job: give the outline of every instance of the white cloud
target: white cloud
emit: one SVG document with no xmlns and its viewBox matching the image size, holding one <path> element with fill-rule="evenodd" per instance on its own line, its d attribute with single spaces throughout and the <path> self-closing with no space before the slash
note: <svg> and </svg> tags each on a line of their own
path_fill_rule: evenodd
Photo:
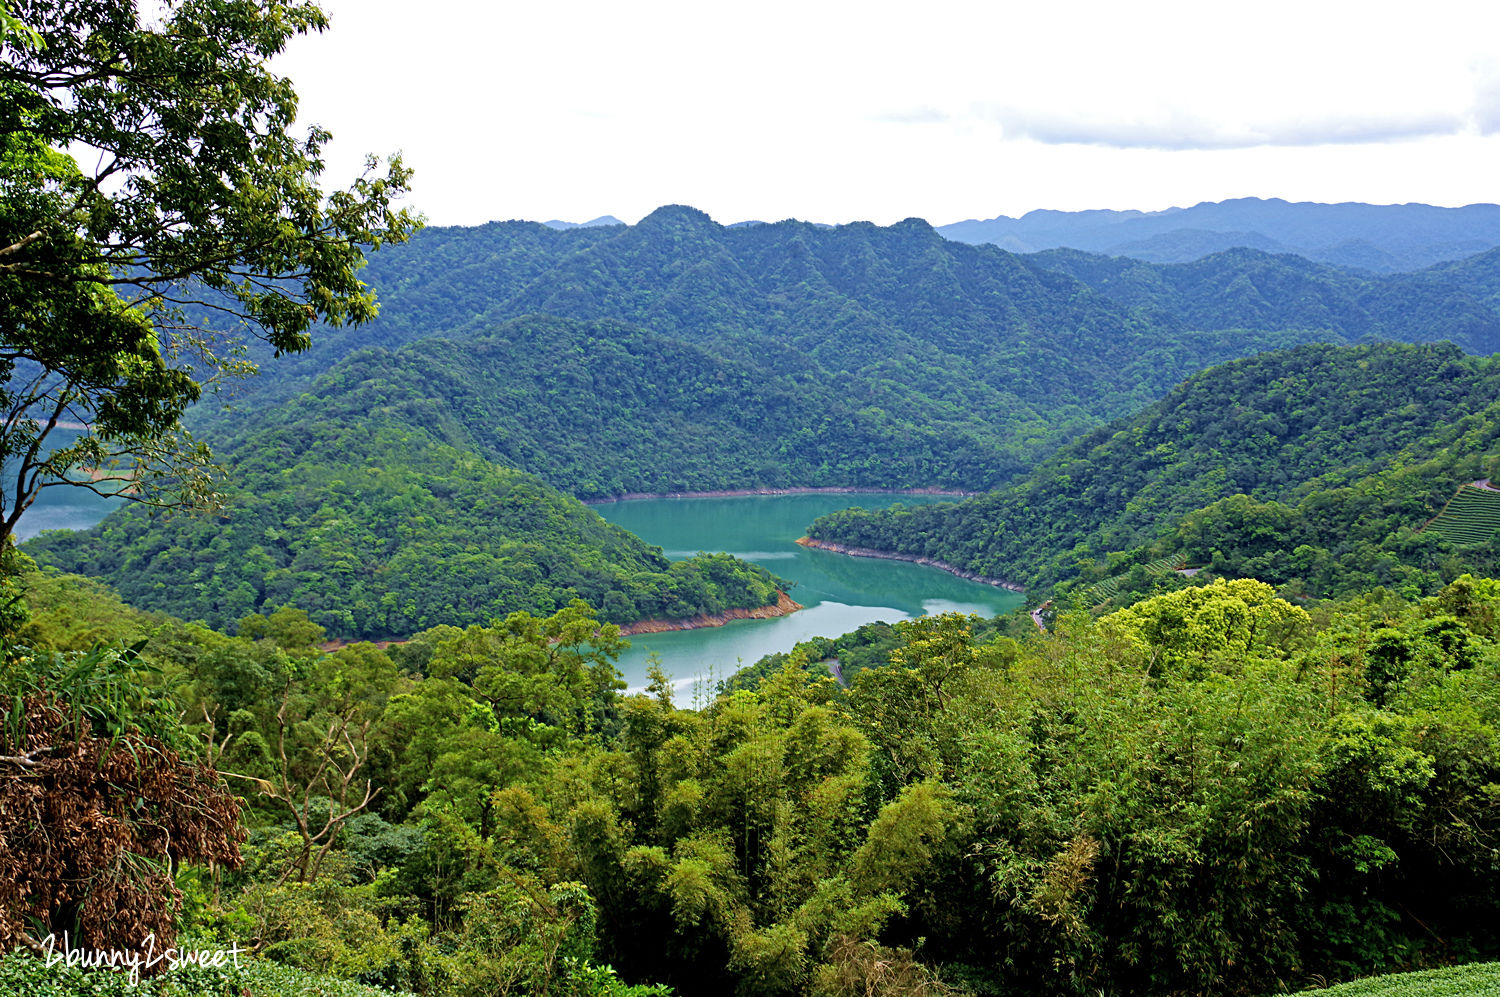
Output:
<svg viewBox="0 0 1500 997">
<path fill-rule="evenodd" d="M 1121 149 L 1197 150 L 1212 149 L 1242 149 L 1263 146 L 1315 146 L 1320 145 L 1385 143 L 1459 134 L 1472 125 L 1469 116 L 1435 111 L 1402 116 L 1288 117 L 1249 125 L 1172 110 L 1158 117 L 1117 116 L 1108 118 L 1085 114 L 1033 112 L 1022 108 L 1000 106 L 976 109 L 975 119 L 997 126 L 1007 139 L 1028 139 L 1047 144 L 1100 146 Z"/>
<path fill-rule="evenodd" d="M 1488 0 L 1431 0 L 1421 7 L 1381 0 L 1263 0 L 1252 6 L 1166 0 L 931 1 L 921 6 L 887 0 L 764 0 L 754 5 L 703 4 L 700 0 L 562 0 L 484 4 L 431 0 L 418 12 L 394 0 L 325 0 L 334 21 L 329 34 L 300 41 L 280 65 L 298 84 L 306 117 L 334 130 L 330 175 L 350 175 L 365 152 L 403 149 L 417 172 L 416 202 L 438 224 L 513 217 L 583 219 L 609 213 L 632 221 L 663 203 L 694 203 L 723 222 L 753 217 L 894 221 L 914 213 L 939 221 L 1039 207 L 1157 207 L 1243 195 L 1447 203 L 1497 199 L 1500 77 L 1492 45 L 1500 33 L 1500 5 Z"/>
</svg>

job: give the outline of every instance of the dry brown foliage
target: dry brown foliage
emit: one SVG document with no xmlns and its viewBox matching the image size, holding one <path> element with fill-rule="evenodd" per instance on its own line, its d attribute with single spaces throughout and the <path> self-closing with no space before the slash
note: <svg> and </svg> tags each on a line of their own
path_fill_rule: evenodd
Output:
<svg viewBox="0 0 1500 997">
<path fill-rule="evenodd" d="M 1099 842 L 1092 837 L 1084 836 L 1070 841 L 1051 858 L 1040 881 L 1032 893 L 1033 906 L 1043 919 L 1072 937 L 1082 936 L 1086 926 L 1088 892 L 1093 883 L 1094 869 L 1101 851 Z"/>
<path fill-rule="evenodd" d="M 0 950 L 41 944 L 31 931 L 34 922 L 59 935 L 66 929 L 75 948 L 137 950 L 154 933 L 159 950 L 172 944 L 181 897 L 171 876 L 177 863 L 185 861 L 238 866 L 245 833 L 239 822 L 239 802 L 222 788 L 216 771 L 187 761 L 157 739 L 136 734 L 107 739 L 93 736 L 53 693 L 42 692 L 25 697 L 18 744 L 13 730 L 0 735 L 0 886 Z"/>
<path fill-rule="evenodd" d="M 831 942 L 828 952 L 828 962 L 817 970 L 813 990 L 827 997 L 970 997 L 967 993 L 942 982 L 907 949 L 885 947 L 872 942 L 842 935 Z"/>
</svg>

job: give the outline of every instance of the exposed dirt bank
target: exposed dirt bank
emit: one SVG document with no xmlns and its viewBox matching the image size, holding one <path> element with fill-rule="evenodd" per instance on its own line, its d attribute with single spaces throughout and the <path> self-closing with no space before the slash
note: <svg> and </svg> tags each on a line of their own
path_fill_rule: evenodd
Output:
<svg viewBox="0 0 1500 997">
<path fill-rule="evenodd" d="M 1020 593 L 1024 593 L 1024 588 L 1017 584 L 976 574 L 935 559 L 858 547 L 853 547 L 837 543 L 818 540 L 808 537 L 802 537 L 796 541 L 799 545 L 857 557 L 867 557 L 903 561 L 934 567 L 965 579 L 986 584 Z"/>
<path fill-rule="evenodd" d="M 621 634 L 628 635 L 696 629 L 721 626 L 734 620 L 775 618 L 788 615 L 803 608 L 784 592 L 779 592 L 777 603 L 750 609 L 731 609 L 715 614 L 707 614 L 680 620 L 644 620 L 620 626 Z"/>
<path fill-rule="evenodd" d="M 820 487 L 771 488 L 685 492 L 632 492 L 610 497 L 584 499 L 585 504 L 598 504 L 641 499 L 683 498 L 717 498 L 806 494 L 856 494 L 929 495 L 953 497 L 969 497 L 982 493 L 971 491 L 957 491 L 934 488 L 908 489 L 884 489 L 865 487 L 830 486 Z"/>
<path fill-rule="evenodd" d="M 687 630 L 721 626 L 734 620 L 747 619 L 764 619 L 784 616 L 804 608 L 784 593 L 779 591 L 777 603 L 750 609 L 730 609 L 721 613 L 701 615 L 680 620 L 642 620 L 620 626 L 621 635 Z M 324 652 L 333 652 L 362 641 L 343 639 L 325 641 L 320 647 Z M 380 640 L 369 642 L 381 649 L 407 642 L 409 638 Z"/>
<path fill-rule="evenodd" d="M 392 646 L 407 643 L 410 638 L 384 639 L 371 641 L 358 639 L 335 638 L 324 642 L 318 646 L 324 653 L 332 653 L 358 643 L 370 643 L 378 649 L 384 650 Z"/>
</svg>

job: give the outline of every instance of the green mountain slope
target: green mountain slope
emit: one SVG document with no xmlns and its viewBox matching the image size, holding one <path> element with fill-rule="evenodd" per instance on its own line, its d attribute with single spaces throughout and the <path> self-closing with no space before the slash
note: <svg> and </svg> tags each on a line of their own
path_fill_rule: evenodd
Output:
<svg viewBox="0 0 1500 997">
<path fill-rule="evenodd" d="M 1377 278 L 1263 253 L 1234 252 L 1180 268 L 1064 252 L 1022 258 L 993 247 L 951 243 L 914 218 L 886 228 L 863 223 L 827 228 L 793 222 L 725 229 L 691 208 L 662 207 L 637 225 L 555 231 L 529 223 L 499 223 L 472 229 L 434 229 L 373 258 L 365 277 L 382 291 L 382 318 L 366 330 L 324 330 L 314 351 L 259 382 L 241 420 L 252 420 L 274 400 L 289 400 L 338 361 L 363 346 L 396 347 L 428 338 L 517 337 L 497 331 L 513 320 L 542 315 L 599 323 L 582 339 L 564 331 L 560 344 L 532 336 L 525 357 L 501 356 L 484 376 L 506 392 L 608 388 L 615 376 L 644 387 L 610 418 L 611 434 L 584 434 L 587 444 L 616 449 L 620 441 L 660 432 L 694 403 L 671 396 L 676 385 L 760 424 L 728 432 L 722 476 L 659 467 L 582 477 L 600 492 L 659 489 L 674 476 L 696 488 L 822 483 L 989 488 L 1008 481 L 1078 433 L 1146 406 L 1191 373 L 1223 360 L 1312 341 L 1453 339 L 1467 349 L 1487 353 L 1500 329 L 1500 312 L 1460 287 L 1462 279 Z M 847 424 L 854 448 L 809 456 L 823 419 Z M 686 426 L 659 437 L 663 449 L 693 452 L 705 446 Z M 879 441 L 891 466 L 872 469 L 866 443 Z M 550 474 L 549 460 L 508 458 L 529 469 Z M 530 431 L 502 411 L 505 434 Z M 224 425 L 206 410 L 199 425 Z"/>
<path fill-rule="evenodd" d="M 1065 272 L 1121 306 L 1167 314 L 1187 327 L 1212 329 L 1232 326 L 1262 330 L 1301 328 L 1328 330 L 1347 341 L 1383 339 L 1411 342 L 1447 339 L 1474 353 L 1487 355 L 1500 349 L 1500 311 L 1493 288 L 1500 284 L 1500 253 L 1492 253 L 1414 273 L 1375 276 L 1313 262 L 1293 255 L 1274 255 L 1254 249 L 1236 248 L 1187 263 L 1160 265 L 1122 257 L 1097 256 L 1075 250 L 1053 250 L 1030 257 L 1038 264 Z"/>
<path fill-rule="evenodd" d="M 838 375 L 807 360 L 777 366 L 722 353 L 613 320 L 582 322 L 536 317 L 507 322 L 489 331 L 456 340 L 429 338 L 394 351 L 366 350 L 349 356 L 319 382 L 330 416 L 357 421 L 370 412 L 399 411 L 410 424 L 436 427 L 450 444 L 537 474 L 585 499 L 629 492 L 801 486 L 916 487 L 972 488 L 1000 483 L 1025 470 L 1024 458 L 1039 447 L 1050 417 L 1064 424 L 1088 424 L 1078 409 L 1023 405 L 1013 393 L 987 386 L 965 362 L 935 368 L 893 358 L 889 377 Z M 295 424 L 306 417 L 307 406 L 299 400 L 257 415 L 257 423 Z M 1184 350 L 1200 357 L 1231 347 L 1221 338 L 1204 336 Z"/>
<path fill-rule="evenodd" d="M 1294 551 L 1298 545 L 1283 520 L 1242 521 L 1193 541 L 1155 543 L 1191 514 L 1219 524 L 1221 518 L 1197 510 L 1281 507 L 1276 500 L 1307 503 L 1308 529 L 1315 528 L 1319 504 L 1353 503 L 1328 522 L 1330 532 L 1349 535 L 1358 519 L 1366 537 L 1416 529 L 1435 514 L 1460 483 L 1480 477 L 1480 462 L 1493 428 L 1488 412 L 1500 386 L 1500 364 L 1440 346 L 1303 347 L 1229 363 L 1196 376 L 1136 417 L 1088 434 L 1056 454 L 1015 486 L 958 503 L 872 513 L 852 509 L 819 519 L 808 531 L 816 539 L 940 559 L 963 569 L 1042 587 L 1067 579 L 1099 580 L 1130 566 L 1169 557 L 1197 565 L 1212 562 L 1223 532 L 1240 536 L 1236 549 L 1259 542 Z M 1376 497 L 1375 487 L 1360 482 L 1395 465 L 1416 465 L 1425 459 L 1379 517 L 1364 505 Z M 1247 551 L 1238 565 L 1221 564 L 1226 571 L 1280 582 L 1292 577 L 1287 570 L 1271 573 Z M 1421 540 L 1423 570 L 1433 570 L 1443 542 L 1435 535 Z M 1315 590 L 1341 589 L 1371 575 L 1355 571 L 1345 583 L 1318 573 Z M 1140 555 L 1110 560 L 1110 553 L 1138 550 Z M 1377 571 L 1373 585 L 1394 579 Z"/>
<path fill-rule="evenodd" d="M 1430 592 L 1464 572 L 1495 573 L 1500 570 L 1500 545 L 1496 541 L 1496 502 L 1469 484 L 1492 473 L 1500 444 L 1500 404 L 1494 404 L 1437 429 L 1431 438 L 1406 450 L 1388 469 L 1351 481 L 1339 474 L 1309 481 L 1278 500 L 1259 500 L 1243 495 L 1230 496 L 1187 514 L 1163 537 L 1121 559 L 1126 564 L 1158 558 L 1205 567 L 1197 581 L 1213 577 L 1255 577 L 1281 586 L 1289 595 L 1344 596 L 1384 586 L 1410 597 Z M 1120 605 L 1152 587 L 1131 576 L 1119 585 L 1115 600 Z"/>
<path fill-rule="evenodd" d="M 233 486 L 224 515 L 153 517 L 140 508 L 122 509 L 88 532 L 45 534 L 25 547 L 41 564 L 106 579 L 131 604 L 225 627 L 250 613 L 289 604 L 305 610 L 335 638 L 398 638 L 438 624 L 482 624 L 517 610 L 549 614 L 577 597 L 591 602 L 607 621 L 623 623 L 645 618 L 679 618 L 775 603 L 780 582 L 761 568 L 718 554 L 676 563 L 535 476 L 487 462 L 387 413 L 347 421 L 326 400 L 307 396 L 298 420 L 248 432 L 230 450 L 228 465 Z"/>
</svg>

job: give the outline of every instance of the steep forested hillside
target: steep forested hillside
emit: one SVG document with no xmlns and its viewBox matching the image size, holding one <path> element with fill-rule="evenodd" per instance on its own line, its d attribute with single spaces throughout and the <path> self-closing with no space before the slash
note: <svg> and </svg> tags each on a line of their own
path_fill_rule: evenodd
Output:
<svg viewBox="0 0 1500 997">
<path fill-rule="evenodd" d="M 1064 271 L 1110 299 L 1129 308 L 1166 313 L 1190 328 L 1327 329 L 1345 340 L 1386 339 L 1410 342 L 1447 339 L 1474 353 L 1486 355 L 1500 349 L 1500 319 L 1495 288 L 1500 287 L 1500 254 L 1493 253 L 1415 273 L 1373 277 L 1287 255 L 1273 255 L 1253 249 L 1234 249 L 1189 263 L 1154 265 L 1127 258 L 1092 255 L 1074 250 L 1054 250 L 1031 257 L 1036 263 Z"/>
<path fill-rule="evenodd" d="M 356 421 L 372 409 L 399 411 L 408 422 L 441 428 L 450 443 L 512 467 L 525 468 L 585 499 L 634 491 L 669 492 L 736 488 L 851 485 L 884 489 L 1003 480 L 1022 469 L 1017 453 L 1027 441 L 1011 424 L 1040 422 L 1037 411 L 1008 405 L 999 393 L 973 383 L 935 399 L 913 385 L 865 384 L 856 398 L 849 385 L 812 366 L 783 373 L 613 320 L 585 322 L 539 317 L 510 321 L 484 333 L 456 340 L 428 338 L 394 351 L 374 349 L 354 353 L 318 383 L 332 414 Z M 257 422 L 296 425 L 306 417 L 301 401 L 262 414 Z"/>
<path fill-rule="evenodd" d="M 583 489 L 584 493 L 811 484 L 989 488 L 1006 482 L 1078 433 L 1146 406 L 1189 374 L 1219 361 L 1309 341 L 1451 339 L 1470 351 L 1488 353 L 1500 339 L 1500 320 L 1478 263 L 1461 272 L 1381 278 L 1244 250 L 1176 268 L 1062 252 L 1030 257 L 945 240 L 923 222 L 825 227 L 792 222 L 725 229 L 691 208 L 667 207 L 634 225 L 556 231 L 521 221 L 428 232 L 373 259 L 365 277 L 381 290 L 382 318 L 366 331 L 325 330 L 311 356 L 261 384 L 241 415 L 253 422 L 273 400 L 288 400 L 360 345 L 396 346 L 427 338 L 488 340 L 484 348 L 429 344 L 406 353 L 383 377 L 400 381 L 409 361 L 433 385 L 451 375 L 468 384 L 454 390 L 480 402 L 497 393 L 520 403 L 493 409 L 471 435 L 492 456 Z M 584 332 L 568 325 L 507 327 L 506 322 L 541 315 L 597 323 Z M 619 454 L 619 465 L 579 475 L 580 451 Z M 589 415 L 590 392 L 608 412 Z M 717 440 L 717 460 L 698 459 Z M 461 349 L 468 355 L 450 364 L 444 354 Z M 536 411 L 542 396 L 556 415 Z M 544 424 L 552 440 L 533 439 Z"/>
<path fill-rule="evenodd" d="M 1391 468 L 1354 480 L 1343 474 L 1321 476 L 1273 500 L 1232 495 L 1183 516 L 1166 535 L 1136 550 L 1109 567 L 1097 566 L 1081 580 L 1151 561 L 1202 566 L 1198 581 L 1213 577 L 1254 577 L 1279 585 L 1288 595 L 1340 596 L 1388 586 L 1409 597 L 1429 592 L 1465 572 L 1500 573 L 1499 521 L 1494 517 L 1496 494 L 1468 485 L 1496 473 L 1500 442 L 1500 403 L 1439 428 L 1430 439 L 1403 452 Z M 1112 602 L 1121 605 L 1162 585 L 1133 568 L 1115 580 Z M 1096 603 L 1098 592 L 1083 592 L 1084 602 Z M 1430 522 L 1446 510 L 1443 522 Z"/>
<path fill-rule="evenodd" d="M 822 518 L 808 530 L 818 540 L 941 559 L 958 567 L 1039 587 L 1074 577 L 1099 578 L 1169 554 L 1198 566 L 1215 560 L 1215 550 L 1240 552 L 1231 572 L 1286 582 L 1291 566 L 1269 573 L 1265 564 L 1247 562 L 1270 545 L 1291 555 L 1303 542 L 1285 521 L 1242 515 L 1231 523 L 1229 510 L 1280 508 L 1275 500 L 1303 502 L 1309 544 L 1335 550 L 1341 538 L 1379 544 L 1390 534 L 1414 530 L 1435 514 L 1459 483 L 1480 477 L 1485 444 L 1497 434 L 1493 403 L 1500 388 L 1500 364 L 1465 356 L 1451 345 L 1344 347 L 1313 345 L 1230 363 L 1196 376 L 1140 415 L 1087 434 L 1010 488 L 956 503 L 872 513 L 854 509 Z M 1336 572 L 1334 564 L 1308 565 L 1311 589 L 1325 594 L 1404 579 L 1429 589 L 1443 573 L 1435 569 L 1452 547 L 1433 535 L 1402 555 L 1387 552 L 1385 570 Z M 1361 480 L 1399 464 L 1400 498 Z M 1145 547 L 1154 556 L 1106 560 L 1107 555 Z M 1161 534 L 1185 530 L 1179 543 L 1151 546 Z M 1377 497 L 1389 506 L 1377 517 L 1366 504 Z M 1417 576 L 1396 570 L 1397 563 L 1406 563 Z M 1345 504 L 1336 515 L 1326 506 Z"/>
<path fill-rule="evenodd" d="M 904 357 L 890 360 L 891 378 L 860 377 L 783 355 L 784 370 L 611 320 L 584 322 L 537 317 L 509 321 L 488 331 L 455 340 L 428 338 L 394 351 L 371 349 L 353 354 L 318 381 L 319 404 L 337 419 L 359 420 L 371 412 L 397 411 L 408 423 L 434 427 L 451 444 L 533 472 L 585 499 L 628 492 L 800 486 L 920 487 L 972 488 L 1002 483 L 1029 467 L 1025 460 L 1058 432 L 1048 424 L 1091 425 L 1077 406 L 1027 405 L 978 379 L 976 367 L 955 361 L 949 368 L 924 368 Z M 305 398 L 257 413 L 254 425 L 295 425 L 308 417 Z M 1230 337 L 1187 337 L 1183 352 L 1198 356 L 1235 348 Z"/>
<path fill-rule="evenodd" d="M 519 610 L 550 613 L 582 597 L 611 622 L 684 617 L 775 603 L 779 582 L 763 569 L 721 554 L 675 563 L 571 497 L 533 477 L 441 442 L 417 425 L 381 413 L 347 421 L 326 401 L 308 395 L 298 419 L 245 434 L 230 452 L 228 504 L 221 516 L 178 515 L 157 519 L 139 508 L 122 509 L 88 532 L 45 534 L 25 547 L 40 563 L 106 579 L 132 604 L 224 627 L 249 614 L 289 604 L 305 611 L 336 638 L 402 637 L 431 626 L 481 624 Z"/>
</svg>

